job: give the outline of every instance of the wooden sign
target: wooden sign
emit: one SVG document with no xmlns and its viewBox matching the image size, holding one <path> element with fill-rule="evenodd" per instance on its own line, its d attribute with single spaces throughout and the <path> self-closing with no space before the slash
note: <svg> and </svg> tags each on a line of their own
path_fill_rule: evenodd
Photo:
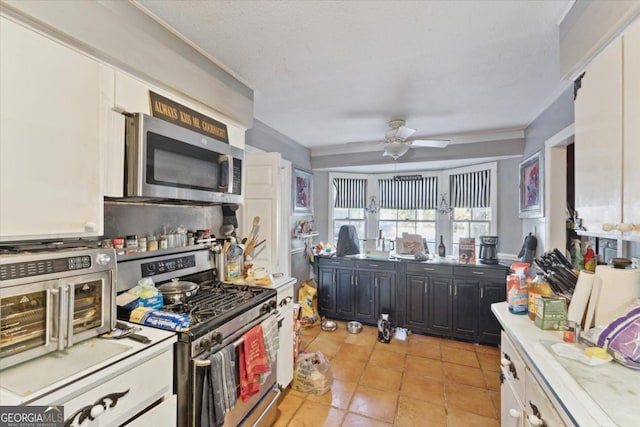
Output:
<svg viewBox="0 0 640 427">
<path fill-rule="evenodd" d="M 417 181 L 422 180 L 423 177 L 420 175 L 406 175 L 402 176 L 394 176 L 393 179 L 395 181 Z"/>
<path fill-rule="evenodd" d="M 152 116 L 157 117 L 182 127 L 214 138 L 225 143 L 229 143 L 227 129 L 225 124 L 213 119 L 151 91 L 149 91 Z"/>
</svg>

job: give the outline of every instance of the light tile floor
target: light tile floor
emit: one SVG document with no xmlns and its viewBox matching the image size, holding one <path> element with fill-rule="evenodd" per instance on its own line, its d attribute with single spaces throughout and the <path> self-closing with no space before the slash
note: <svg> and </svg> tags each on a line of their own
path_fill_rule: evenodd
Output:
<svg viewBox="0 0 640 427">
<path fill-rule="evenodd" d="M 279 403 L 280 415 L 274 426 L 296 426 L 359 427 L 398 426 L 494 427 L 499 426 L 500 409 L 499 352 L 498 348 L 415 334 L 409 335 L 406 341 L 394 340 L 389 344 L 377 343 L 377 328 L 365 325 L 361 333 L 353 335 L 346 331 L 344 322 L 338 322 L 340 328 L 333 332 L 324 332 L 318 327 L 303 329 L 301 348 L 307 352 L 321 351 L 331 361 L 334 377 L 331 391 L 321 396 L 299 392 L 288 387 Z"/>
</svg>

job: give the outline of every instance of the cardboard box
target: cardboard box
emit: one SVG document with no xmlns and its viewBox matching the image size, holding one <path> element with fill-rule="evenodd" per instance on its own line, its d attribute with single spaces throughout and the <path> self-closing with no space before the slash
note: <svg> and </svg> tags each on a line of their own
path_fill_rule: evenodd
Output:
<svg viewBox="0 0 640 427">
<path fill-rule="evenodd" d="M 459 263 L 464 264 L 475 264 L 476 261 L 475 256 L 475 238 L 459 238 Z"/>
<path fill-rule="evenodd" d="M 566 321 L 567 315 L 566 299 L 563 297 L 558 297 L 554 296 L 550 297 L 544 296 L 536 296 L 536 312 L 535 325 L 544 330 L 561 330 Z"/>
</svg>

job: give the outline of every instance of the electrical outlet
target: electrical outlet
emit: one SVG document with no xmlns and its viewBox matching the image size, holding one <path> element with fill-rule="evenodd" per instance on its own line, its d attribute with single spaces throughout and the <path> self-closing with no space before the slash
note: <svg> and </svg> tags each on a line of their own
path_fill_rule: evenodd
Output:
<svg viewBox="0 0 640 427">
<path fill-rule="evenodd" d="M 640 269 L 640 258 L 638 257 L 631 257 L 631 261 L 632 261 L 631 267 L 635 269 Z"/>
</svg>

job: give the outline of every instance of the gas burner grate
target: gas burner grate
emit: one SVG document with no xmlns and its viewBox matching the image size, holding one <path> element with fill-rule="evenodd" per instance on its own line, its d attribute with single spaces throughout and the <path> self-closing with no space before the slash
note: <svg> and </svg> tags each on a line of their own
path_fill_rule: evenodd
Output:
<svg viewBox="0 0 640 427">
<path fill-rule="evenodd" d="M 197 293 L 184 302 L 165 306 L 163 309 L 179 313 L 188 313 L 194 326 L 214 318 L 222 316 L 237 309 L 246 304 L 250 303 L 258 296 L 268 290 L 249 286 L 241 286 L 224 284 L 220 282 L 204 282 L 200 284 L 200 288 Z"/>
</svg>

